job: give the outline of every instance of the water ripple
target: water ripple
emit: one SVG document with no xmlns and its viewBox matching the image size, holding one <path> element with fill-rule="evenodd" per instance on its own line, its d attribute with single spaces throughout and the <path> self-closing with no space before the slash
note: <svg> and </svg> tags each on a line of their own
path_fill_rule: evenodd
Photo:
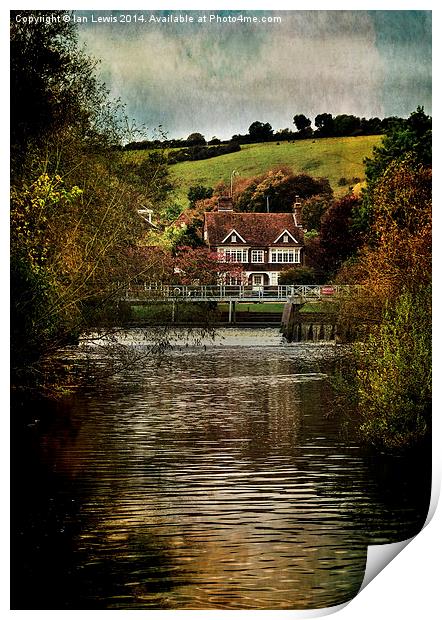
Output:
<svg viewBox="0 0 442 620">
<path fill-rule="evenodd" d="M 56 596 L 64 597 L 64 607 L 179 609 L 297 609 L 333 606 L 351 598 L 358 590 L 364 574 L 367 542 L 406 538 L 418 520 L 418 511 L 400 495 L 384 497 L 355 438 L 348 434 L 344 440 L 338 415 L 330 415 L 324 404 L 330 400 L 327 371 L 338 347 L 282 345 L 277 329 L 241 331 L 229 330 L 212 347 L 175 349 L 162 361 L 147 358 L 76 395 L 69 401 L 69 426 L 48 428 L 40 441 L 40 457 L 48 473 L 49 488 L 37 495 L 53 497 L 58 522 L 69 536 L 69 550 L 61 562 L 56 551 L 59 541 L 52 530 L 40 542 L 42 549 L 52 541 L 50 557 L 57 557 L 56 570 L 66 576 Z M 107 353 L 96 342 L 84 342 L 82 352 L 89 350 L 88 371 L 105 366 Z M 119 338 L 139 350 L 148 345 L 141 330 L 132 330 Z M 39 566 L 39 554 L 29 560 Z M 43 590 L 36 570 L 33 577 Z"/>
</svg>

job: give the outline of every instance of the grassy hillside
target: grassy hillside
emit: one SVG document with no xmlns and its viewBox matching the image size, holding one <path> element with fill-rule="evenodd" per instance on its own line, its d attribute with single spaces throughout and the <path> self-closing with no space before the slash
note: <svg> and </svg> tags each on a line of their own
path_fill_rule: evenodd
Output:
<svg viewBox="0 0 442 620">
<path fill-rule="evenodd" d="M 296 174 L 303 172 L 315 177 L 325 177 L 329 179 L 336 196 L 344 194 L 348 188 L 337 185 L 342 176 L 350 181 L 355 177 L 364 178 L 364 158 L 371 155 L 373 147 L 380 143 L 382 136 L 363 136 L 358 137 L 329 138 L 291 142 L 250 144 L 241 146 L 241 151 L 206 160 L 179 163 L 171 166 L 171 173 L 177 188 L 177 198 L 182 205 L 187 205 L 187 193 L 190 186 L 199 184 L 212 187 L 223 181 L 230 183 L 231 172 L 236 169 L 241 177 L 249 177 L 263 173 L 276 166 L 290 166 Z M 143 151 L 134 151 L 132 156 L 138 158 L 143 157 Z"/>
</svg>

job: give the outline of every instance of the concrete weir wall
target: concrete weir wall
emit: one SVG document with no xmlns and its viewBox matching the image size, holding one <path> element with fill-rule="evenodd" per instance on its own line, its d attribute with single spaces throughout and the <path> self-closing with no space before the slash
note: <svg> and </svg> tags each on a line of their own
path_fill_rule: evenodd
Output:
<svg viewBox="0 0 442 620">
<path fill-rule="evenodd" d="M 336 321 L 337 313 L 336 304 L 326 301 L 315 301 L 307 302 L 303 299 L 294 297 L 285 303 L 282 317 L 281 330 L 287 341 L 292 342 L 303 342 L 310 341 L 314 342 L 327 341 L 336 341 L 337 335 Z"/>
</svg>

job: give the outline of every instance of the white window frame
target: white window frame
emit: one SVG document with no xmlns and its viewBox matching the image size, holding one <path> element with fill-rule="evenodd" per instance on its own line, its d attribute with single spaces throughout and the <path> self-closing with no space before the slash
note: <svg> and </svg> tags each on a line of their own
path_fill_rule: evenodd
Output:
<svg viewBox="0 0 442 620">
<path fill-rule="evenodd" d="M 300 248 L 285 248 L 280 247 L 276 248 L 271 248 L 270 251 L 269 262 L 275 264 L 275 263 L 282 264 L 300 264 Z"/>
<path fill-rule="evenodd" d="M 270 285 L 274 286 L 278 285 L 279 277 L 279 272 L 270 272 L 269 276 L 270 278 Z"/>
<path fill-rule="evenodd" d="M 243 263 L 248 263 L 248 248 L 232 247 L 227 247 L 225 248 L 220 248 L 219 252 L 222 262 Z"/>
<path fill-rule="evenodd" d="M 243 283 L 243 277 L 241 276 L 233 276 L 229 274 L 226 274 L 224 279 L 224 283 L 227 285 L 241 286 Z"/>
<path fill-rule="evenodd" d="M 252 249 L 251 252 L 251 263 L 263 263 L 265 262 L 264 257 L 264 250 L 260 249 Z"/>
</svg>

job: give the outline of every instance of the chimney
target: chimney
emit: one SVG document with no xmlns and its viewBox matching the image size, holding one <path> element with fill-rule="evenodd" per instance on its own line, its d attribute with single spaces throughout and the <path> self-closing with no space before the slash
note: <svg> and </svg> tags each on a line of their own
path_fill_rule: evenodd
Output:
<svg viewBox="0 0 442 620">
<path fill-rule="evenodd" d="M 295 196 L 295 202 L 293 206 L 293 214 L 295 225 L 295 226 L 300 227 L 302 227 L 302 208 L 299 196 Z"/>
<path fill-rule="evenodd" d="M 234 210 L 233 205 L 233 201 L 231 197 L 221 196 L 220 196 L 218 200 L 218 211 L 221 212 L 229 211 L 231 212 Z"/>
</svg>

